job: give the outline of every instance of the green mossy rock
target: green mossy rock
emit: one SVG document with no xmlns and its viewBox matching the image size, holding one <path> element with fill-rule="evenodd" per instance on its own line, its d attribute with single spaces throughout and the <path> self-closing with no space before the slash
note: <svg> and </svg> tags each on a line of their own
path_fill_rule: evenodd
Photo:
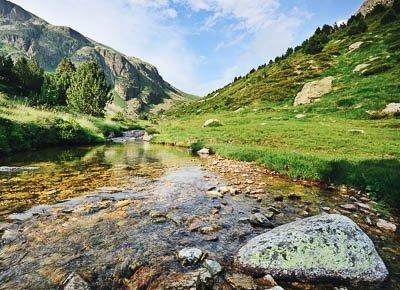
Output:
<svg viewBox="0 0 400 290">
<path fill-rule="evenodd" d="M 349 218 L 339 215 L 320 215 L 290 223 L 276 228 L 251 240 L 239 250 L 236 258 L 239 265 L 248 272 L 256 275 L 269 274 L 278 279 L 315 281 L 328 279 L 353 283 L 374 283 L 384 281 L 388 276 L 388 270 L 376 250 L 373 243 L 365 233 Z"/>
</svg>

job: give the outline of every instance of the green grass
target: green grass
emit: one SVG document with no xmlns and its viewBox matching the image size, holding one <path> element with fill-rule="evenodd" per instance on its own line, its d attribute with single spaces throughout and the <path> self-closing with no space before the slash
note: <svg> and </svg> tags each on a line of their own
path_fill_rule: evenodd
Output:
<svg viewBox="0 0 400 290">
<path fill-rule="evenodd" d="M 379 25 L 380 16 L 368 20 L 369 30 L 365 33 L 350 37 L 346 35 L 346 31 L 338 31 L 320 54 L 309 55 L 299 51 L 282 61 L 263 67 L 212 93 L 201 100 L 177 106 L 167 113 L 167 117 L 157 128 L 161 133 L 154 142 L 187 146 L 203 144 L 222 156 L 245 161 L 254 161 L 294 178 L 313 179 L 331 183 L 352 185 L 366 190 L 399 209 L 400 195 L 400 119 L 394 117 L 378 119 L 371 115 L 371 111 L 381 111 L 389 102 L 400 102 L 400 20 L 385 26 Z M 305 83 L 327 76 L 334 76 L 333 91 L 312 104 L 297 107 L 293 106 L 294 99 Z M 202 124 L 208 119 L 216 119 L 223 123 L 223 127 L 211 128 L 202 128 Z M 370 62 L 369 73 L 363 75 L 353 72 L 356 65 Z M 365 42 L 360 49 L 349 53 L 348 46 L 358 41 Z M 306 114 L 306 119 L 296 119 L 296 114 Z M 234 113 L 239 108 L 243 108 L 242 112 Z"/>
<path fill-rule="evenodd" d="M 41 148 L 51 146 L 64 146 L 105 142 L 108 135 L 112 132 L 118 135 L 127 130 L 132 129 L 143 128 L 139 125 L 131 122 L 116 122 L 109 119 L 96 118 L 90 116 L 73 114 L 54 109 L 41 109 L 28 106 L 25 101 L 20 98 L 7 97 L 7 95 L 0 93 L 0 155 L 10 154 L 12 152 Z M 12 89 L 3 88 L 4 91 Z M 5 86 L 1 84 L 0 89 Z"/>
<path fill-rule="evenodd" d="M 245 161 L 254 161 L 294 178 L 312 179 L 361 187 L 370 191 L 379 197 L 394 196 L 399 202 L 400 176 L 400 121 L 395 119 L 374 121 L 364 120 L 351 120 L 340 118 L 325 117 L 320 115 L 309 115 L 304 119 L 295 119 L 293 109 L 283 109 L 279 112 L 251 111 L 240 113 L 226 113 L 208 114 L 201 116 L 188 116 L 178 119 L 171 119 L 163 122 L 156 128 L 161 134 L 156 137 L 155 142 L 189 147 L 193 144 L 203 144 L 222 156 Z M 204 121 L 211 118 L 218 118 L 224 126 L 213 128 L 201 128 Z M 350 130 L 363 130 L 365 133 L 355 133 Z"/>
</svg>

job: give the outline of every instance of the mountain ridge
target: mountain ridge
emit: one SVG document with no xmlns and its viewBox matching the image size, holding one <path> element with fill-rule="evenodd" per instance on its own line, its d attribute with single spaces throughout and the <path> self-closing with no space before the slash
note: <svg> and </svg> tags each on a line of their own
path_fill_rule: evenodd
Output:
<svg viewBox="0 0 400 290">
<path fill-rule="evenodd" d="M 186 94 L 177 89 L 162 78 L 156 67 L 138 58 L 125 55 L 112 48 L 97 42 L 87 37 L 70 27 L 53 25 L 8 0 L 0 0 L 0 53 L 16 59 L 22 56 L 27 57 L 34 56 L 42 67 L 49 71 L 53 71 L 63 57 L 69 57 L 76 65 L 91 58 L 95 58 L 99 61 L 107 76 L 108 81 L 114 88 L 114 102 L 108 109 L 113 112 L 123 112 L 128 116 L 137 116 L 140 112 L 150 110 L 158 110 L 158 107 L 164 107 L 173 102 L 186 99 Z"/>
</svg>

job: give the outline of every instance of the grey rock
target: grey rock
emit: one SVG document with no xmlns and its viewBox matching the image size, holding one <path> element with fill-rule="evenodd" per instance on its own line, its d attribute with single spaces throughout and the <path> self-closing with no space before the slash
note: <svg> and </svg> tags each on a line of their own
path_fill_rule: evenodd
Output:
<svg viewBox="0 0 400 290">
<path fill-rule="evenodd" d="M 206 121 L 205 121 L 203 125 L 203 127 L 217 127 L 222 126 L 222 123 L 217 119 L 210 119 Z"/>
<path fill-rule="evenodd" d="M 18 231 L 14 229 L 6 229 L 3 234 L 1 239 L 4 244 L 12 243 L 14 241 L 18 238 Z"/>
<path fill-rule="evenodd" d="M 297 95 L 294 102 L 294 106 L 304 105 L 305 104 L 309 104 L 318 100 L 324 95 L 332 91 L 332 85 L 334 78 L 332 77 L 325 77 L 327 78 L 306 83 L 302 89 Z"/>
<path fill-rule="evenodd" d="M 399 113 L 400 113 L 400 103 L 389 103 L 383 111 L 382 109 L 382 113 L 386 115 L 394 114 Z"/>
<path fill-rule="evenodd" d="M 364 42 L 360 41 L 358 42 L 356 42 L 352 44 L 349 46 L 349 50 L 350 52 L 356 50 L 360 48 Z"/>
<path fill-rule="evenodd" d="M 183 265 L 192 265 L 196 264 L 200 262 L 204 259 L 205 255 L 202 250 L 201 250 L 197 248 L 185 248 L 181 250 L 180 250 L 177 255 L 178 259 L 182 262 Z"/>
<path fill-rule="evenodd" d="M 355 73 L 359 73 L 359 72 L 361 73 L 367 69 L 371 64 L 364 64 L 366 63 L 357 65 L 353 71 Z"/>
<path fill-rule="evenodd" d="M 206 148 L 202 148 L 201 150 L 197 151 L 197 154 L 200 155 L 209 155 L 210 153 L 210 149 Z"/>
<path fill-rule="evenodd" d="M 65 285 L 63 289 L 66 290 L 90 290 L 90 288 L 88 284 L 77 274 L 75 273 L 71 273 L 64 282 L 63 284 Z"/>
<path fill-rule="evenodd" d="M 384 281 L 388 276 L 388 271 L 380 256 L 375 249 L 374 245 L 367 235 L 351 220 L 345 216 L 324 214 L 290 223 L 276 228 L 251 240 L 240 249 L 236 258 L 238 264 L 245 270 L 251 273 L 264 274 L 269 274 L 278 279 L 302 279 L 310 281 L 329 279 L 354 283 L 364 282 L 371 283 L 378 283 Z"/>
<path fill-rule="evenodd" d="M 274 226 L 268 218 L 263 214 L 259 212 L 255 212 L 257 213 L 252 214 L 249 221 L 254 226 L 269 228 L 273 228 Z"/>
<path fill-rule="evenodd" d="M 1 166 L 0 168 L 0 172 L 7 173 L 17 173 L 27 171 L 34 171 L 39 169 L 39 167 L 28 167 L 30 166 L 22 167 L 15 167 L 5 166 Z"/>
<path fill-rule="evenodd" d="M 203 266 L 208 270 L 211 276 L 215 276 L 222 272 L 222 266 L 217 262 L 213 260 L 207 259 L 204 262 Z"/>
</svg>

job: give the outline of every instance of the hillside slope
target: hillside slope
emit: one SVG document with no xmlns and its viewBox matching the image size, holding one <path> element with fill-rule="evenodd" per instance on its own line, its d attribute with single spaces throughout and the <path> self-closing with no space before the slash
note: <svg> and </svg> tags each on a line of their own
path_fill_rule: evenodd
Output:
<svg viewBox="0 0 400 290">
<path fill-rule="evenodd" d="M 113 85 L 115 92 L 115 100 L 114 105 L 110 107 L 113 111 L 124 111 L 129 115 L 134 115 L 139 112 L 153 108 L 157 104 L 165 103 L 169 104 L 173 101 L 186 99 L 186 95 L 163 80 L 155 67 L 135 57 L 129 57 L 110 48 L 100 44 L 82 35 L 78 32 L 68 27 L 54 26 L 9 1 L 0 0 L 0 53 L 11 56 L 15 59 L 21 56 L 35 56 L 41 66 L 50 71 L 54 70 L 57 65 L 63 57 L 70 57 L 76 64 L 93 57 L 98 59 L 106 73 L 109 81 Z"/>
<path fill-rule="evenodd" d="M 391 202 L 395 200 L 400 201 L 400 120 L 396 114 L 385 114 L 385 109 L 389 104 L 400 103 L 400 16 L 386 24 L 381 24 L 387 10 L 366 18 L 367 31 L 350 35 L 347 27 L 340 28 L 331 34 L 322 51 L 318 53 L 306 53 L 302 47 L 268 65 L 264 65 L 198 101 L 173 108 L 157 128 L 161 133 L 156 142 L 199 148 L 206 145 L 220 155 L 241 160 L 255 161 L 281 173 L 296 179 L 301 178 L 320 180 L 324 182 L 357 186 Z M 308 104 L 294 106 L 296 97 L 304 89 L 302 95 L 307 95 L 307 90 L 317 94 L 316 84 L 310 82 L 327 80 L 326 94 Z M 218 119 L 223 125 L 216 127 L 202 127 L 207 119 Z M 328 84 L 333 78 L 332 87 Z"/>
</svg>

